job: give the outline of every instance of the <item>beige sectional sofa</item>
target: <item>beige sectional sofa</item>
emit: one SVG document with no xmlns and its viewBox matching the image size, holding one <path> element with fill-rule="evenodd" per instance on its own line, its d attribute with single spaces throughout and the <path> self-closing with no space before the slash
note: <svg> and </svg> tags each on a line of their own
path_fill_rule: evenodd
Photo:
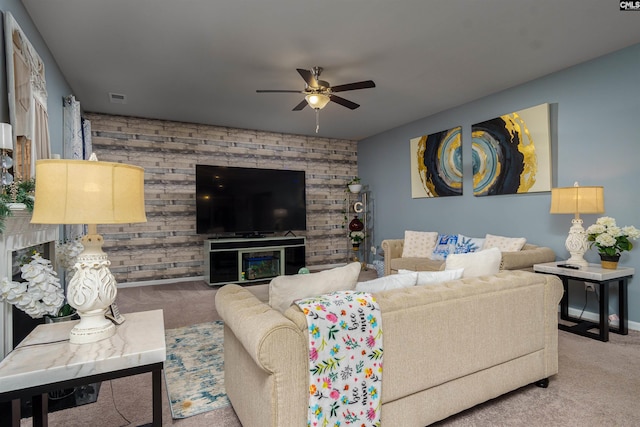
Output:
<svg viewBox="0 0 640 427">
<path fill-rule="evenodd" d="M 557 323 L 557 307 L 564 290 L 558 277 L 522 271 L 502 271 L 495 275 L 455 280 L 436 285 L 415 286 L 375 293 L 381 309 L 384 346 L 384 366 L 382 378 L 382 426 L 422 427 L 528 384 L 541 382 L 558 372 Z M 227 285 L 218 290 L 215 306 L 225 323 L 224 338 L 225 387 L 233 407 L 244 427 L 289 427 L 306 425 L 308 398 L 308 344 L 306 318 L 295 304 L 282 314 L 257 298 L 247 289 L 237 285 Z"/>
<path fill-rule="evenodd" d="M 395 274 L 401 269 L 417 271 L 435 271 L 443 269 L 445 261 L 432 259 L 424 257 L 402 257 L 404 244 L 404 239 L 388 239 L 382 241 L 381 246 L 384 252 L 384 261 L 385 275 Z M 502 261 L 500 266 L 500 270 L 524 270 L 531 271 L 534 264 L 556 261 L 556 256 L 553 250 L 547 247 L 543 247 L 527 243 L 520 251 L 510 252 L 502 252 Z"/>
</svg>

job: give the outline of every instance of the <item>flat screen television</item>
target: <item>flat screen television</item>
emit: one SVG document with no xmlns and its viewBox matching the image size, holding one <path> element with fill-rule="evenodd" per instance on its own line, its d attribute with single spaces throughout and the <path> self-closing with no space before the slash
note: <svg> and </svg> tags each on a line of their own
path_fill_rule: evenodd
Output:
<svg viewBox="0 0 640 427">
<path fill-rule="evenodd" d="M 196 165 L 196 209 L 197 233 L 219 236 L 233 235 L 252 236 L 282 232 L 306 230 L 305 171 L 299 171 L 204 165 Z"/>
</svg>

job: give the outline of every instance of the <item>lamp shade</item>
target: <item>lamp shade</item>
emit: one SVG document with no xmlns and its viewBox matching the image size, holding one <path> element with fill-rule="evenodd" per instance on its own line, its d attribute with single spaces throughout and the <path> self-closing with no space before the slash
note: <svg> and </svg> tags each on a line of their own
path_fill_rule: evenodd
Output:
<svg viewBox="0 0 640 427">
<path fill-rule="evenodd" d="M 315 109 L 322 109 L 330 102 L 330 97 L 323 94 L 317 93 L 309 94 L 304 97 L 311 108 Z"/>
<path fill-rule="evenodd" d="M 144 199 L 144 170 L 140 167 L 118 163 L 84 160 L 38 160 L 36 164 L 36 183 L 34 208 L 31 222 L 50 224 L 106 224 L 146 222 Z"/>
<path fill-rule="evenodd" d="M 0 123 L 0 149 L 5 150 L 13 150 L 12 128 L 10 124 L 4 123 Z"/>
<path fill-rule="evenodd" d="M 553 188 L 551 191 L 551 202 L 550 213 L 555 214 L 598 214 L 604 212 L 604 191 L 602 186 L 575 186 L 571 187 Z"/>
</svg>

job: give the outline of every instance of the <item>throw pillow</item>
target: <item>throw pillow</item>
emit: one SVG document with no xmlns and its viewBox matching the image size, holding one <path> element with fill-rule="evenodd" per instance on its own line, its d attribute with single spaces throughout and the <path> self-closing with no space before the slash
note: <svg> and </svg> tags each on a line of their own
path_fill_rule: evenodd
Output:
<svg viewBox="0 0 640 427">
<path fill-rule="evenodd" d="M 501 261 L 501 251 L 497 248 L 491 248 L 480 251 L 464 254 L 450 254 L 447 258 L 445 264 L 445 270 L 453 270 L 463 268 L 463 277 L 474 277 L 495 274 L 499 272 Z"/>
<path fill-rule="evenodd" d="M 436 244 L 436 240 L 438 236 L 438 232 L 405 231 L 403 250 L 402 257 L 410 257 L 429 258 Z"/>
<path fill-rule="evenodd" d="M 480 251 L 483 247 L 485 239 L 481 238 L 468 237 L 459 233 L 458 236 L 454 252 L 455 254 L 474 252 Z"/>
<path fill-rule="evenodd" d="M 403 288 L 415 286 L 417 281 L 418 273 L 414 272 L 409 272 L 409 274 L 395 274 L 364 282 L 360 282 L 356 284 L 355 290 L 358 291 L 368 292 L 372 293 L 387 290 Z"/>
<path fill-rule="evenodd" d="M 430 258 L 434 260 L 445 260 L 449 254 L 454 252 L 458 236 L 456 235 L 439 234 L 437 240 L 436 245 L 432 253 Z"/>
<path fill-rule="evenodd" d="M 439 271 L 421 271 L 417 272 L 417 281 L 416 285 L 435 284 L 457 279 L 463 277 L 463 267 L 458 269 Z M 399 275 L 404 275 L 407 273 L 415 273 L 410 270 L 403 270 L 398 270 Z"/>
<path fill-rule="evenodd" d="M 361 264 L 357 261 L 344 266 L 315 273 L 278 276 L 272 279 L 269 285 L 269 305 L 273 308 L 281 312 L 286 311 L 293 301 L 298 299 L 321 295 L 335 291 L 346 290 L 353 290 L 357 282 L 361 269 Z"/>
<path fill-rule="evenodd" d="M 487 249 L 495 247 L 499 249 L 504 252 L 513 252 L 520 251 L 526 242 L 526 238 L 512 238 L 487 234 L 486 233 L 483 249 Z"/>
</svg>

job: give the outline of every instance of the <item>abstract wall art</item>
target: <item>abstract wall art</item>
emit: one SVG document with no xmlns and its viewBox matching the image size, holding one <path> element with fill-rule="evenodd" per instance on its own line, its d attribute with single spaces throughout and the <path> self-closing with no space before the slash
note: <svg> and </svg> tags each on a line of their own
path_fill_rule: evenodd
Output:
<svg viewBox="0 0 640 427">
<path fill-rule="evenodd" d="M 507 114 L 487 121 L 472 125 L 472 155 L 474 196 L 497 195 L 551 191 L 551 170 L 549 108 L 549 104 L 542 104 L 537 106 Z"/>
<path fill-rule="evenodd" d="M 411 163 L 411 176 L 412 198 L 455 196 L 462 195 L 462 148 L 461 127 L 456 127 L 451 129 L 432 134 L 410 139 Z"/>
</svg>

